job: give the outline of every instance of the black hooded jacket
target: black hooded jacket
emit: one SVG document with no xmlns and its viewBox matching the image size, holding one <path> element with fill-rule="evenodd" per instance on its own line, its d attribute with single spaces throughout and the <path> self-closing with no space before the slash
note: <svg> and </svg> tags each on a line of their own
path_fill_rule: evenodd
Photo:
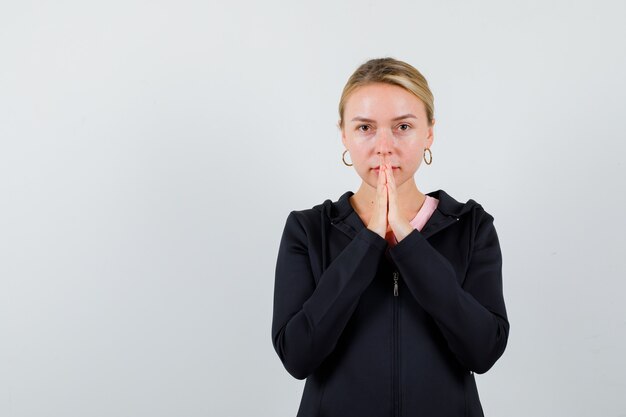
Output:
<svg viewBox="0 0 626 417">
<path fill-rule="evenodd" d="M 446 417 L 483 415 L 474 376 L 488 371 L 503 353 L 507 343 L 509 328 L 502 287 L 502 256 L 493 218 L 473 199 L 461 204 L 441 189 L 427 194 L 440 200 L 437 208 L 420 232 L 416 229 L 391 248 L 386 240 L 366 227 L 349 202 L 353 192 L 348 190 L 335 202 L 328 200 L 310 209 L 292 212 L 288 215 L 280 243 L 275 273 L 272 337 L 274 348 L 287 371 L 297 379 L 307 378 L 297 417 L 388 417 L 403 416 Z"/>
</svg>

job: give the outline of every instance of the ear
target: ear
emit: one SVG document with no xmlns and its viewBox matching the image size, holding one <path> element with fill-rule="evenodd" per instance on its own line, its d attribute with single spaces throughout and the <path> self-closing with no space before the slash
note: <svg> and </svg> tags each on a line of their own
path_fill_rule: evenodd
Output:
<svg viewBox="0 0 626 417">
<path fill-rule="evenodd" d="M 434 140 L 434 130 L 435 120 L 433 117 L 432 125 L 428 127 L 428 135 L 426 139 L 426 145 L 429 149 L 431 147 Z"/>
<path fill-rule="evenodd" d="M 338 121 L 337 126 L 339 129 L 341 134 L 341 138 L 342 144 L 343 144 L 345 148 L 347 148 L 345 132 L 344 129 L 342 129 L 339 122 Z"/>
</svg>

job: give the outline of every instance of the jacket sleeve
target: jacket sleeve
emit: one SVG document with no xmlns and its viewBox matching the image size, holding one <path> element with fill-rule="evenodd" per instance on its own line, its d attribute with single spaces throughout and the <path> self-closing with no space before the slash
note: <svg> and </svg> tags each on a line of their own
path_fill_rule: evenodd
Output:
<svg viewBox="0 0 626 417">
<path fill-rule="evenodd" d="M 292 211 L 288 216 L 280 243 L 275 272 L 275 277 L 272 334 L 273 345 L 286 370 L 297 379 L 304 379 L 312 373 L 333 350 L 348 321 L 355 309 L 361 295 L 374 278 L 387 244 L 386 240 L 367 228 L 363 228 L 323 272 L 316 285 L 312 272 L 308 238 L 305 230 L 299 220 L 297 212 Z"/>
<path fill-rule="evenodd" d="M 498 237 L 493 222 L 493 218 L 480 207 L 473 247 L 462 286 L 458 281 L 455 270 L 448 260 L 435 249 L 430 244 L 418 230 L 414 230 L 395 246 L 389 252 L 410 292 L 420 304 L 432 317 L 441 331 L 451 351 L 466 368 L 480 374 L 487 372 L 503 353 L 508 339 L 509 325 L 503 297 L 502 278 L 502 258 Z"/>
</svg>

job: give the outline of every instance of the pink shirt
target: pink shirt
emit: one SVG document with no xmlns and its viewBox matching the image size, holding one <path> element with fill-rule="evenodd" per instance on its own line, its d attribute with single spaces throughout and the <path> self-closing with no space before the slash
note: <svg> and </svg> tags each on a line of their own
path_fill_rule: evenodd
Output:
<svg viewBox="0 0 626 417">
<path fill-rule="evenodd" d="M 416 215 L 409 223 L 416 229 L 420 232 L 433 213 L 437 207 L 439 200 L 433 197 L 426 195 L 425 201 Z M 393 246 L 398 243 L 392 232 L 390 232 L 387 238 L 388 243 Z"/>
</svg>

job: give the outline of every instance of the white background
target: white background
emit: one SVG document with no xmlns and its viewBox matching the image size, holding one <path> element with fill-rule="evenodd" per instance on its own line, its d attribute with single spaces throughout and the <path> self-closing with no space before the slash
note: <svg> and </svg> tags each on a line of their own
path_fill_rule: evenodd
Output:
<svg viewBox="0 0 626 417">
<path fill-rule="evenodd" d="M 293 379 L 284 369 L 272 347 L 270 334 L 275 261 L 282 230 L 289 211 L 308 208 L 360 186 L 359 176 L 341 163 L 342 146 L 336 124 L 340 91 L 354 69 L 369 58 L 390 56 L 410 62 L 427 77 L 435 97 L 435 137 L 432 166 L 422 165 L 415 178 L 423 193 L 442 188 L 458 200 L 476 199 L 494 217 L 503 253 L 504 288 L 511 327 L 508 349 L 489 372 L 476 378 L 486 416 L 626 416 L 626 325 L 625 116 L 625 4 L 620 1 L 359 1 L 338 2 L 88 1 L 0 1 L 0 415 L 4 417 L 65 416 L 295 416 L 304 382 Z"/>
</svg>

